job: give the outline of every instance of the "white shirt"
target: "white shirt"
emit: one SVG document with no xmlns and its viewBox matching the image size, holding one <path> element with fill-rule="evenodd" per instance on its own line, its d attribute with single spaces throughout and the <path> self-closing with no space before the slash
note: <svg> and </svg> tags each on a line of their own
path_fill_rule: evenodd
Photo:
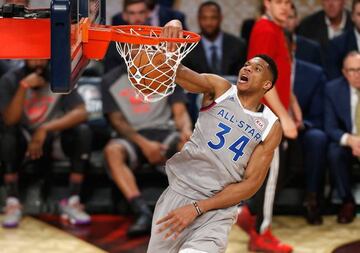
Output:
<svg viewBox="0 0 360 253">
<path fill-rule="evenodd" d="M 328 32 L 328 39 L 332 39 L 337 36 L 342 34 L 345 28 L 347 16 L 346 13 L 346 11 L 343 11 L 342 18 L 340 25 L 335 29 L 331 26 L 331 23 L 328 17 L 325 14 L 325 22 L 327 26 Z"/>
<path fill-rule="evenodd" d="M 352 133 L 347 133 L 343 134 L 340 140 L 340 145 L 345 146 L 347 146 L 347 142 L 349 135 L 358 133 L 357 132 L 355 119 L 356 115 L 356 108 L 358 101 L 358 96 L 355 88 L 351 86 L 350 87 L 350 97 L 351 115 L 352 129 Z"/>
<path fill-rule="evenodd" d="M 354 28 L 354 30 L 357 46 L 358 51 L 360 48 L 360 34 L 356 28 Z"/>
</svg>

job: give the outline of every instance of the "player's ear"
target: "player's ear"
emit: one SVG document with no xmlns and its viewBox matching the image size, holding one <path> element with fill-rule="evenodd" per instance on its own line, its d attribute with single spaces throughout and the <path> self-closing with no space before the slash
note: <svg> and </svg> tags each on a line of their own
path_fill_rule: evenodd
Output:
<svg viewBox="0 0 360 253">
<path fill-rule="evenodd" d="M 265 81 L 263 86 L 264 92 L 265 93 L 270 90 L 272 86 L 272 82 L 270 80 L 266 80 L 268 81 Z"/>
</svg>

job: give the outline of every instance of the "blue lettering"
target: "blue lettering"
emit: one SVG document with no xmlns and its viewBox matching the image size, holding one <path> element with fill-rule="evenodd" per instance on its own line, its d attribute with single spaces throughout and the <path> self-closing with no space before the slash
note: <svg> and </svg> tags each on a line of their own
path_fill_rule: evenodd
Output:
<svg viewBox="0 0 360 253">
<path fill-rule="evenodd" d="M 238 125 L 240 128 L 243 128 L 245 123 L 244 121 L 240 121 Z"/>
<path fill-rule="evenodd" d="M 255 133 L 255 129 L 253 129 L 249 131 L 249 135 L 250 133 L 253 137 Z"/>
<path fill-rule="evenodd" d="M 224 110 L 223 109 L 219 111 L 217 115 L 219 115 L 223 117 L 224 117 Z"/>
<path fill-rule="evenodd" d="M 224 117 L 226 120 L 229 120 L 228 116 L 228 112 L 227 111 Z"/>
<path fill-rule="evenodd" d="M 234 115 L 232 115 L 230 119 L 230 122 L 235 123 L 234 120 Z"/>
<path fill-rule="evenodd" d="M 257 133 L 254 138 L 257 140 L 259 140 L 261 137 L 262 136 L 258 133 Z"/>
<path fill-rule="evenodd" d="M 247 131 L 250 127 L 251 129 L 251 126 L 247 124 L 246 125 L 245 131 Z"/>
</svg>

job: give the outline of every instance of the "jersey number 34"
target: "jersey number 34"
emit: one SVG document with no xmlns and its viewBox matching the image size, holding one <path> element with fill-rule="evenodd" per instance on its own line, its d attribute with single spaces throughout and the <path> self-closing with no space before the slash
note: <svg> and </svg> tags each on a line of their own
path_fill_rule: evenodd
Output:
<svg viewBox="0 0 360 253">
<path fill-rule="evenodd" d="M 222 129 L 221 130 L 215 134 L 218 140 L 215 142 L 210 141 L 207 143 L 210 148 L 216 150 L 218 150 L 224 147 L 226 143 L 225 135 L 231 132 L 232 128 L 225 124 L 221 122 L 217 126 Z M 227 148 L 234 153 L 234 155 L 232 159 L 236 162 L 243 154 L 243 151 L 245 147 L 249 141 L 248 137 L 243 135 L 229 146 Z"/>
</svg>

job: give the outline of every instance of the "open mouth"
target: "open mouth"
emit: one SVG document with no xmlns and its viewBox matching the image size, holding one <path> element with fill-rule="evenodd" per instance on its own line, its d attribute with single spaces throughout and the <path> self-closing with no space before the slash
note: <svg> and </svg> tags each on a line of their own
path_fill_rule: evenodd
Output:
<svg viewBox="0 0 360 253">
<path fill-rule="evenodd" d="M 248 76 L 247 76 L 243 74 L 240 76 L 240 78 L 239 82 L 241 83 L 245 83 L 248 82 L 249 79 Z"/>
</svg>

